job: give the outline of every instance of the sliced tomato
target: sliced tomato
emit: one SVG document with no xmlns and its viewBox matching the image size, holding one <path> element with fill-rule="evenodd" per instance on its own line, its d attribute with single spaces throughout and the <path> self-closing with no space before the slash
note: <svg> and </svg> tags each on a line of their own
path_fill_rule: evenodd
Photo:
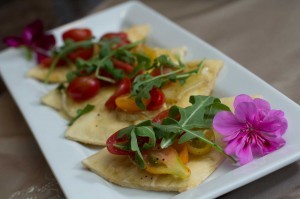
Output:
<svg viewBox="0 0 300 199">
<path fill-rule="evenodd" d="M 53 61 L 53 58 L 51 57 L 47 57 L 43 59 L 42 59 L 39 65 L 42 67 L 49 68 L 51 65 Z M 58 67 L 67 66 L 67 63 L 63 60 L 60 59 L 57 63 L 55 67 Z"/>
<path fill-rule="evenodd" d="M 127 33 L 123 32 L 109 32 L 111 33 L 107 33 L 103 35 L 100 39 L 100 40 L 107 39 L 119 38 L 123 41 L 128 41 L 128 37 Z"/>
<path fill-rule="evenodd" d="M 165 96 L 161 89 L 159 89 L 155 87 L 153 87 L 150 92 L 150 102 L 147 106 L 147 110 L 148 110 L 152 111 L 157 110 L 161 108 L 165 102 Z"/>
<path fill-rule="evenodd" d="M 156 88 L 153 88 L 150 92 L 150 99 L 144 99 L 142 100 L 147 109 L 148 110 L 152 111 L 157 110 L 162 107 L 162 106 L 165 102 L 165 97 L 163 93 L 160 89 Z M 138 107 L 135 101 L 135 98 L 131 97 L 129 96 L 131 95 L 123 95 L 118 97 L 117 97 L 115 101 L 117 107 L 121 109 L 122 111 L 126 112 L 130 112 L 132 113 L 141 111 L 140 107 Z"/>
<path fill-rule="evenodd" d="M 188 142 L 188 149 L 189 153 L 196 155 L 203 155 L 207 154 L 212 150 L 212 146 L 198 139 L 192 139 L 192 140 Z M 212 142 L 216 141 L 215 140 L 215 136 L 213 130 L 205 130 L 204 132 L 204 136 Z"/>
<path fill-rule="evenodd" d="M 71 81 L 67 88 L 67 93 L 73 100 L 77 102 L 81 102 L 89 99 L 93 97 L 99 92 L 100 88 L 100 82 L 97 78 L 88 76 L 79 76 L 81 77 L 76 77 L 75 79 Z"/>
<path fill-rule="evenodd" d="M 106 144 L 108 151 L 113 154 L 118 155 L 134 155 L 135 153 L 134 151 L 126 150 L 118 148 L 116 145 L 124 145 L 129 143 L 129 141 L 125 136 L 121 138 L 118 138 L 118 132 L 116 132 L 107 139 Z"/>
<path fill-rule="evenodd" d="M 178 140 L 177 140 L 173 143 L 172 147 L 174 147 L 178 153 L 181 160 L 184 164 L 187 164 L 189 160 L 189 159 L 188 143 L 187 142 L 180 144 L 178 144 Z"/>
<path fill-rule="evenodd" d="M 107 108 L 110 110 L 114 110 L 116 108 L 116 104 L 115 102 L 116 98 L 122 95 L 124 95 L 130 92 L 131 86 L 131 80 L 127 77 L 126 77 L 119 82 L 117 87 L 113 95 L 106 101 L 105 106 Z"/>
<path fill-rule="evenodd" d="M 154 149 L 142 155 L 145 161 L 145 170 L 153 174 L 170 174 L 184 179 L 189 177 L 191 173 L 189 168 L 183 163 L 179 156 L 179 155 L 176 150 L 172 147 L 167 147 L 169 148 L 161 149 Z"/>
<path fill-rule="evenodd" d="M 153 122 L 161 124 L 163 119 L 167 118 L 169 114 L 169 109 L 165 110 L 159 113 L 157 116 L 152 119 L 152 123 Z"/>
<path fill-rule="evenodd" d="M 93 55 L 93 48 L 81 48 L 77 49 L 67 55 L 68 58 L 73 62 L 75 62 L 77 58 L 80 58 L 84 60 L 89 60 Z"/>
<path fill-rule="evenodd" d="M 167 67 L 163 67 L 162 71 L 160 68 L 156 68 L 149 74 L 152 76 L 160 76 L 158 75 L 169 73 L 173 71 L 171 68 Z"/>
<path fill-rule="evenodd" d="M 123 95 L 116 98 L 115 102 L 117 107 L 123 111 L 125 112 L 134 113 L 141 111 L 140 107 L 138 107 L 135 101 L 135 98 L 129 96 L 131 95 L 127 94 L 125 95 Z M 149 99 L 142 99 L 143 103 L 147 106 L 150 101 Z"/>
<path fill-rule="evenodd" d="M 87 40 L 92 38 L 92 33 L 90 29 L 84 28 L 75 28 L 71 29 L 63 33 L 62 37 L 64 41 L 65 40 L 70 39 L 76 42 L 81 41 Z"/>
<path fill-rule="evenodd" d="M 129 74 L 133 72 L 134 68 L 133 66 L 123 61 L 113 58 L 112 57 L 112 61 L 113 63 L 115 68 L 123 70 L 125 73 Z"/>
<path fill-rule="evenodd" d="M 100 38 L 100 40 L 110 39 L 119 38 L 120 40 L 120 42 L 114 46 L 112 47 L 115 49 L 128 44 L 131 42 L 128 39 L 128 37 L 126 33 L 124 32 L 117 32 L 113 33 L 113 32 L 111 33 L 107 33 Z"/>
</svg>

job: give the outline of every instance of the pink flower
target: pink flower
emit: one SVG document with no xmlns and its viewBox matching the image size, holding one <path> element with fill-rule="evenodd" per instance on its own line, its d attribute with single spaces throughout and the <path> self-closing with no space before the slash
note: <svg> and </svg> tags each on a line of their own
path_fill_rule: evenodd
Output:
<svg viewBox="0 0 300 199">
<path fill-rule="evenodd" d="M 234 114 L 228 111 L 221 111 L 214 117 L 213 124 L 214 129 L 224 136 L 223 141 L 228 143 L 224 151 L 229 155 L 235 154 L 241 165 L 243 165 L 253 160 L 253 156 L 263 156 L 282 147 L 285 143 L 285 141 L 282 137 L 288 126 L 287 120 L 284 116 L 284 112 L 279 110 L 272 110 L 269 103 L 262 99 L 253 99 L 247 95 L 243 94 L 236 97 L 234 103 L 235 112 Z"/>
<path fill-rule="evenodd" d="M 41 63 L 40 62 L 43 58 L 48 57 L 48 51 L 52 49 L 55 45 L 55 39 L 53 35 L 51 34 L 46 34 L 44 31 L 44 27 L 42 21 L 38 20 L 36 20 L 25 27 L 23 31 L 21 36 L 8 36 L 3 39 L 3 42 L 8 46 L 17 48 L 23 46 L 27 47 L 30 50 L 34 51 L 36 54 L 38 63 Z"/>
</svg>

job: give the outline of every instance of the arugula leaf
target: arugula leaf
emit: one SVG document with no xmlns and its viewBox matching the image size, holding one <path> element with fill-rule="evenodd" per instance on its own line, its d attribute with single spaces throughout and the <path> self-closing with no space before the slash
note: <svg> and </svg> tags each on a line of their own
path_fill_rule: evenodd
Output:
<svg viewBox="0 0 300 199">
<path fill-rule="evenodd" d="M 141 147 L 142 150 L 146 150 L 154 147 L 156 143 L 156 140 L 154 132 L 151 126 L 145 126 L 141 127 L 137 127 L 132 129 L 130 135 L 131 140 L 130 142 L 131 150 L 134 151 L 135 151 L 135 158 L 139 167 L 143 169 L 145 166 L 145 165 L 142 153 L 141 152 L 139 144 L 138 146 L 138 141 L 137 136 L 143 137 L 147 137 L 149 138 L 149 142 L 148 143 L 144 143 Z"/>
<path fill-rule="evenodd" d="M 78 48 L 88 48 L 93 46 L 94 42 L 90 40 L 84 40 L 86 41 L 74 42 L 68 42 L 63 46 L 56 50 L 55 50 L 54 54 L 54 58 L 49 68 L 48 72 L 44 81 L 46 83 L 48 83 L 48 80 L 50 76 L 58 62 L 61 58 L 65 58 L 67 54 L 68 54 Z"/>
<path fill-rule="evenodd" d="M 70 82 L 78 76 L 76 71 L 70 71 L 72 72 L 68 72 L 66 75 L 67 82 Z"/>
<path fill-rule="evenodd" d="M 65 83 L 61 83 L 55 88 L 60 91 L 66 89 L 65 85 L 63 84 Z"/>
<path fill-rule="evenodd" d="M 70 126 L 78 119 L 83 115 L 93 110 L 95 107 L 96 106 L 88 104 L 82 109 L 77 110 L 77 115 L 70 121 L 68 125 Z"/>
<path fill-rule="evenodd" d="M 114 55 L 115 58 L 119 60 L 121 60 L 127 63 L 132 64 L 135 62 L 135 57 L 133 53 L 128 50 L 116 50 L 116 51 Z"/>
<path fill-rule="evenodd" d="M 157 87 L 160 88 L 163 84 L 167 82 L 167 79 L 159 78 L 152 77 L 150 74 L 147 73 L 137 76 L 135 79 L 132 86 L 131 95 L 132 97 L 136 97 L 135 100 L 136 103 L 138 107 L 139 107 L 143 110 L 146 108 L 143 102 L 142 101 L 143 98 L 148 99 L 150 98 L 150 92 L 153 87 Z"/>
<path fill-rule="evenodd" d="M 212 146 L 216 150 L 228 157 L 235 162 L 233 158 L 225 153 L 223 149 L 218 145 L 205 137 L 203 131 L 212 128 L 212 120 L 216 113 L 223 110 L 230 111 L 230 109 L 225 105 L 221 103 L 219 99 L 209 96 L 191 96 L 190 99 L 191 105 L 185 108 L 181 108 L 176 106 L 171 107 L 168 117 L 162 120 L 161 124 L 153 122 L 149 120 L 140 123 L 136 125 L 132 125 L 121 130 L 119 132 L 118 136 L 123 137 L 125 134 L 129 140 L 130 138 L 130 146 L 122 146 L 130 149 L 135 152 L 135 159 L 140 168 L 144 168 L 145 164 L 142 155 L 142 151 L 154 148 L 156 144 L 156 140 L 160 140 L 160 148 L 166 148 L 170 146 L 178 139 L 178 143 L 181 144 L 193 139 L 198 139 Z M 141 146 L 138 143 L 139 138 L 137 137 L 148 137 L 150 141 Z"/>
<path fill-rule="evenodd" d="M 65 45 L 53 51 L 54 57 L 53 61 L 50 66 L 44 82 L 47 83 L 49 78 L 55 67 L 60 59 L 65 59 L 68 54 L 76 49 L 81 48 L 89 48 L 95 45 L 100 45 L 101 49 L 98 56 L 95 57 L 90 60 L 86 61 L 82 60 L 78 62 L 76 62 L 76 66 L 77 70 L 72 74 L 72 78 L 68 78 L 70 80 L 76 76 L 80 76 L 81 75 L 80 71 L 84 70 L 88 72 L 88 74 L 94 71 L 97 78 L 108 82 L 115 83 L 115 80 L 99 75 L 100 68 L 104 68 L 108 69 L 113 76 L 118 79 L 122 78 L 122 75 L 119 69 L 113 70 L 110 66 L 109 62 L 111 57 L 118 53 L 120 54 L 124 53 L 123 59 L 126 59 L 125 56 L 130 54 L 128 50 L 130 50 L 145 40 L 142 40 L 125 45 L 115 50 L 111 48 L 114 44 L 119 43 L 117 38 L 113 38 L 113 39 L 101 41 L 86 40 L 84 41 L 75 42 L 71 40 L 65 41 Z M 71 77 L 71 75 L 68 76 Z"/>
<path fill-rule="evenodd" d="M 178 141 L 178 144 L 181 144 L 188 141 L 193 139 L 196 138 L 201 139 L 199 140 L 205 139 L 203 132 L 199 130 L 198 131 L 196 130 L 189 130 L 187 134 L 186 131 L 180 138 Z"/>
<path fill-rule="evenodd" d="M 120 138 L 124 136 L 125 136 L 130 139 L 130 146 L 126 145 L 117 145 L 117 144 L 114 146 L 122 149 L 131 150 L 135 152 L 135 158 L 139 167 L 144 169 L 144 162 L 143 157 L 141 151 L 153 148 L 155 147 L 156 141 L 155 133 L 151 125 L 151 121 L 147 120 L 136 125 L 132 125 L 127 127 L 120 130 L 119 131 L 117 137 Z M 137 136 L 140 137 L 148 138 L 148 141 L 143 144 L 142 146 L 139 146 L 138 140 Z"/>
<path fill-rule="evenodd" d="M 153 63 L 152 68 L 161 68 L 165 66 L 170 67 L 178 68 L 181 67 L 175 64 L 175 63 L 171 61 L 170 57 L 167 55 L 162 55 L 160 56 L 155 59 L 154 59 Z"/>
<path fill-rule="evenodd" d="M 180 114 L 180 118 L 179 122 L 178 122 L 181 127 L 182 128 L 186 129 L 201 128 L 210 128 L 211 126 L 207 124 L 207 123 L 204 117 L 205 111 L 206 111 L 206 107 L 209 106 L 214 103 L 215 98 L 210 96 L 191 96 L 190 99 L 191 106 L 184 108 L 180 108 L 182 107 L 175 106 L 170 109 L 170 115 L 176 115 Z"/>
<path fill-rule="evenodd" d="M 135 154 L 135 158 L 137 162 L 139 167 L 142 168 L 146 167 L 145 166 L 144 160 L 139 147 L 138 144 L 136 135 L 135 130 L 134 128 L 131 132 L 131 150 L 136 152 Z"/>
<path fill-rule="evenodd" d="M 226 154 L 222 148 L 215 143 L 211 142 L 210 140 L 206 138 L 200 130 L 194 130 L 197 129 L 208 129 L 212 127 L 212 120 L 215 114 L 221 110 L 230 111 L 230 109 L 225 105 L 220 103 L 219 99 L 209 96 L 191 96 L 190 98 L 191 106 L 185 108 L 181 108 L 176 106 L 172 107 L 169 112 L 170 117 L 176 117 L 176 115 L 180 114 L 180 119 L 178 124 L 185 133 L 179 140 L 178 143 L 182 143 L 188 141 L 192 139 L 197 138 L 206 143 L 210 145 L 218 151 L 222 153 L 228 157 L 232 159 L 232 157 Z"/>
<path fill-rule="evenodd" d="M 145 70 L 146 70 L 147 67 L 148 69 L 150 65 L 151 67 L 151 60 L 148 56 L 138 53 L 133 53 L 133 55 L 135 59 L 135 66 L 132 73 L 130 75 L 129 73 L 129 78 L 131 79 L 137 76 L 140 71 Z"/>
<path fill-rule="evenodd" d="M 143 144 L 142 149 L 145 150 L 149 149 L 154 147 L 156 143 L 156 140 L 155 133 L 152 127 L 150 126 L 140 126 L 135 128 L 135 132 L 137 136 L 149 138 L 149 141 Z"/>
<path fill-rule="evenodd" d="M 131 95 L 133 97 L 135 97 L 135 101 L 138 107 L 142 109 L 143 110 L 146 108 L 142 101 L 143 98 L 148 99 L 150 98 L 150 92 L 153 87 L 161 88 L 162 87 L 168 82 L 174 81 L 178 80 L 180 84 L 183 84 L 188 77 L 198 72 L 201 66 L 203 66 L 203 61 L 200 63 L 196 69 L 186 72 L 183 73 L 183 70 L 187 67 L 179 61 L 179 65 L 174 64 L 169 58 L 169 57 L 165 55 L 161 55 L 161 56 L 155 59 L 153 65 L 151 66 L 155 68 L 158 67 L 162 67 L 166 64 L 176 68 L 177 69 L 167 73 L 156 76 L 152 76 L 148 73 L 137 76 L 134 81 L 132 86 Z"/>
</svg>

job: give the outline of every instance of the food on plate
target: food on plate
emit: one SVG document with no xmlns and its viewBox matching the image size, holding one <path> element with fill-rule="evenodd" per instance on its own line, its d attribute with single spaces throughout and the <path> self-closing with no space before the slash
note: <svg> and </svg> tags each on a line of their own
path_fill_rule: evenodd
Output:
<svg viewBox="0 0 300 199">
<path fill-rule="evenodd" d="M 125 32 L 109 33 L 103 35 L 97 45 L 92 45 L 98 52 L 92 57 L 84 60 L 82 56 L 77 57 L 76 61 L 71 61 L 75 69 L 65 68 L 66 81 L 61 83 L 57 88 L 43 97 L 42 102 L 58 111 L 71 122 L 65 134 L 67 138 L 87 144 L 105 145 L 106 139 L 118 129 L 155 116 L 160 111 L 165 110 L 175 104 L 184 107 L 188 105 L 189 95 L 210 95 L 218 74 L 223 65 L 221 60 L 203 60 L 184 62 L 184 56 L 187 49 L 183 47 L 170 49 L 164 49 L 156 47 L 151 47 L 145 44 L 144 40 L 149 31 L 149 27 L 144 25 L 130 27 Z M 69 51 L 64 51 L 69 45 L 73 46 L 82 42 L 90 42 L 91 32 L 85 29 L 72 29 L 62 34 L 66 44 L 59 54 L 70 59 L 70 55 L 76 54 L 79 49 L 73 49 Z M 52 62 L 50 68 L 47 69 L 48 79 L 55 76 L 63 67 L 53 67 Z M 76 31 L 82 31 L 82 38 L 78 38 Z M 68 44 L 68 37 L 74 37 L 72 43 Z M 58 60 L 55 56 L 53 59 Z"/>
<path fill-rule="evenodd" d="M 117 130 L 121 128 L 138 122 L 139 121 L 151 118 L 159 112 L 155 111 L 143 111 L 135 113 L 127 113 L 123 111 L 110 111 L 105 107 L 105 103 L 113 92 L 108 89 L 100 92 L 98 97 L 93 98 L 97 103 L 90 101 L 87 103 L 93 104 L 97 104 L 97 108 L 81 117 L 71 126 L 67 130 L 65 134 L 67 138 L 89 144 L 104 145 L 108 137 Z M 209 95 L 212 89 L 218 73 L 222 66 L 222 62 L 217 60 L 205 60 L 203 68 L 197 75 L 189 78 L 183 86 L 177 85 L 178 83 L 171 85 L 162 90 L 165 94 L 167 103 L 163 108 L 159 109 L 160 111 L 166 109 L 172 105 L 177 104 L 183 107 L 188 106 L 188 96 L 195 94 Z M 72 109 L 74 114 L 78 107 L 77 107 Z M 185 92 L 185 95 L 180 95 L 180 92 Z M 187 88 L 182 91 L 181 88 Z M 196 64 L 192 65 L 196 67 Z"/>
<path fill-rule="evenodd" d="M 105 34 L 95 41 L 91 29 L 75 28 L 65 31 L 62 36 L 65 45 L 50 52 L 55 44 L 54 36 L 44 32 L 41 22 L 37 21 L 25 27 L 22 37 L 8 37 L 3 40 L 7 45 L 15 47 L 23 46 L 29 53 L 33 51 L 36 55 L 39 66 L 29 71 L 28 75 L 47 83 L 60 82 L 57 88 L 51 91 L 42 99 L 43 103 L 59 111 L 69 122 L 69 127 L 65 134 L 67 138 L 89 144 L 106 145 L 104 149 L 82 161 L 86 167 L 109 181 L 122 186 L 148 190 L 181 192 L 196 186 L 206 179 L 226 157 L 241 165 L 251 162 L 254 158 L 263 156 L 281 148 L 285 143 L 284 137 L 288 124 L 283 111 L 272 109 L 269 103 L 258 96 L 239 95 L 234 98 L 215 98 L 210 95 L 223 62 L 218 60 L 201 60 L 185 62 L 183 58 L 187 49 L 185 47 L 169 49 L 146 46 L 145 39 L 149 32 L 149 25 L 134 26 L 121 32 L 112 32 Z"/>
<path fill-rule="evenodd" d="M 192 96 L 190 101 L 192 105 L 185 108 L 181 108 L 174 106 L 169 110 L 162 112 L 154 118 L 136 125 L 125 128 L 118 131 L 107 140 L 107 147 L 83 161 L 83 164 L 89 169 L 111 182 L 127 187 L 159 191 L 177 191 L 181 192 L 196 186 L 206 179 L 217 167 L 223 160 L 225 156 L 221 153 L 212 149 L 215 144 L 222 145 L 219 134 L 212 132 L 212 118 L 217 111 L 224 110 L 230 110 L 227 106 L 221 103 L 218 99 L 207 96 Z"/>
<path fill-rule="evenodd" d="M 65 48 L 61 49 L 62 51 L 68 48 L 72 48 L 72 45 L 76 44 L 81 43 L 83 47 L 74 49 L 66 55 L 58 60 L 54 68 L 49 75 L 49 68 L 51 68 L 51 64 L 55 61 L 55 54 L 51 57 L 47 57 L 41 60 L 41 62 L 35 67 L 31 68 L 28 72 L 27 76 L 43 81 L 47 78 L 47 82 L 54 83 L 60 83 L 66 81 L 66 77 L 67 73 L 76 69 L 75 62 L 77 58 L 88 60 L 98 55 L 99 51 L 99 47 L 96 42 L 92 42 L 93 35 L 90 29 L 82 28 L 75 28 L 67 31 L 61 36 L 65 42 Z M 149 33 L 150 29 L 148 25 L 139 25 L 126 29 L 122 30 L 127 34 L 128 42 L 135 42 L 146 38 Z M 74 43 L 68 43 L 71 39 Z"/>
<path fill-rule="evenodd" d="M 219 99 L 208 96 L 191 96 L 190 101 L 192 105 L 185 108 L 174 106 L 168 110 L 160 113 L 151 120 L 144 121 L 136 125 L 129 126 L 118 131 L 107 139 L 107 147 L 95 154 L 83 160 L 83 165 L 87 168 L 109 181 L 125 187 L 159 191 L 176 191 L 181 192 L 199 185 L 216 169 L 226 156 L 242 165 L 251 161 L 253 157 L 265 155 L 282 147 L 285 142 L 282 136 L 285 132 L 287 127 L 287 121 L 282 111 L 276 110 L 271 110 L 267 101 L 257 98 L 253 99 L 246 95 L 240 95 L 235 98 L 227 98 Z M 246 116 L 250 126 L 245 126 L 240 117 Z M 255 109 L 257 115 L 253 118 L 247 116 L 253 115 Z M 213 128 L 221 132 L 224 137 L 217 133 Z M 233 141 L 237 144 L 231 143 L 237 136 L 239 141 Z M 231 111 L 236 112 L 234 117 Z M 232 130 L 232 135 L 228 134 Z M 226 154 L 235 155 L 233 157 Z"/>
</svg>

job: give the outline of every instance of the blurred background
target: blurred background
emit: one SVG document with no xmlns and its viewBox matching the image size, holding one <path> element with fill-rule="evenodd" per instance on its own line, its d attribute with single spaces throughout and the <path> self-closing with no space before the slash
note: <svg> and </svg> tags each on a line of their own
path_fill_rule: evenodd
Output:
<svg viewBox="0 0 300 199">
<path fill-rule="evenodd" d="M 1 27 L 0 38 L 2 39 L 4 36 L 14 34 L 12 35 L 17 35 L 21 32 L 23 27 L 27 24 L 31 22 L 36 19 L 41 19 L 44 23 L 46 29 L 48 30 L 58 26 L 80 18 L 86 15 L 104 0 L 38 0 L 28 0 L 24 1 L 20 0 L 0 0 L 0 17 Z M 0 49 L 6 48 L 2 42 L 0 44 Z"/>
</svg>

